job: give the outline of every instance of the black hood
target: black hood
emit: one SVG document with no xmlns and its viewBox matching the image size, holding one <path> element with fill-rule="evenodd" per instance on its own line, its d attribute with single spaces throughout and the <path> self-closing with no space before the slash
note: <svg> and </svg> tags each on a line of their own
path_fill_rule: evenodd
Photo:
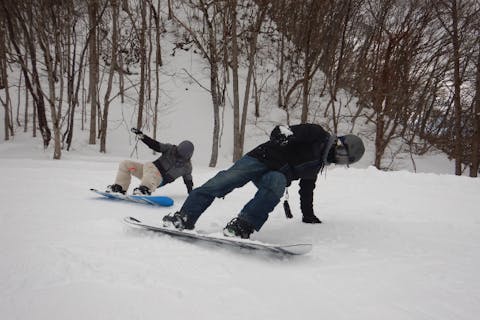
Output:
<svg viewBox="0 0 480 320">
<path fill-rule="evenodd" d="M 177 154 L 181 157 L 187 160 L 189 160 L 192 156 L 194 151 L 194 147 L 193 143 L 187 140 L 183 141 L 177 146 Z"/>
</svg>

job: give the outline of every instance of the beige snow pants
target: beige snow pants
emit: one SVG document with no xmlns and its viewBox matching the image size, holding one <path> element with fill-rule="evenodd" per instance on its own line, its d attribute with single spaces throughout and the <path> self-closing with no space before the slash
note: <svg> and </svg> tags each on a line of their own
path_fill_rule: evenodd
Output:
<svg viewBox="0 0 480 320">
<path fill-rule="evenodd" d="M 115 183 L 120 185 L 124 190 L 128 190 L 131 180 L 132 175 L 136 177 L 141 180 L 140 185 L 146 186 L 152 193 L 160 185 L 163 179 L 158 169 L 152 162 L 148 162 L 144 164 L 137 162 L 129 160 L 123 160 L 119 165 Z"/>
</svg>

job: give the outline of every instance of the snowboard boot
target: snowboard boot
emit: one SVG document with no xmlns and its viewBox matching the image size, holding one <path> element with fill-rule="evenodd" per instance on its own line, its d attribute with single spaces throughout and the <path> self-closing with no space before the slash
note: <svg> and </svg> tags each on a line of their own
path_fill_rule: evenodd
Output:
<svg viewBox="0 0 480 320">
<path fill-rule="evenodd" d="M 118 184 L 115 184 L 107 186 L 106 191 L 108 193 L 119 193 L 124 194 L 127 192 Z"/>
<path fill-rule="evenodd" d="M 152 195 L 151 194 L 150 190 L 145 186 L 141 185 L 140 186 L 134 189 L 133 191 L 133 195 L 148 196 Z"/>
<path fill-rule="evenodd" d="M 190 222 L 186 214 L 180 211 L 177 212 L 173 213 L 164 216 L 162 220 L 164 228 L 165 227 L 174 227 L 177 229 L 181 230 L 185 229 L 190 230 L 194 229 L 194 223 Z"/>
<path fill-rule="evenodd" d="M 315 215 L 304 215 L 302 218 L 302 222 L 307 223 L 314 224 L 318 224 L 322 223 L 322 221 L 318 219 Z"/>
<path fill-rule="evenodd" d="M 245 239 L 249 239 L 250 235 L 254 232 L 254 228 L 251 224 L 244 220 L 240 218 L 234 218 L 229 222 L 223 230 L 223 234 L 228 237 L 233 237 Z"/>
</svg>

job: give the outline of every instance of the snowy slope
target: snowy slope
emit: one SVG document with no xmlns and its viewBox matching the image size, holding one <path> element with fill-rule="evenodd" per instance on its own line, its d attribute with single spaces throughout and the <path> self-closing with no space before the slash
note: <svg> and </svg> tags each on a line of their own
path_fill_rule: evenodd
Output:
<svg viewBox="0 0 480 320">
<path fill-rule="evenodd" d="M 292 186 L 290 200 L 295 217 L 286 221 L 280 205 L 275 209 L 266 225 L 254 238 L 270 242 L 311 241 L 314 245 L 313 251 L 305 256 L 287 258 L 182 241 L 170 237 L 132 229 L 120 222 L 124 216 L 135 215 L 157 222 L 166 213 L 179 208 L 186 195 L 183 183 L 176 182 L 156 192 L 172 196 L 176 201 L 174 209 L 156 208 L 101 199 L 89 191 L 88 187 L 102 187 L 112 181 L 118 158 L 92 157 L 88 160 L 50 160 L 4 157 L 6 144 L 0 146 L 0 166 L 4 168 L 0 190 L 0 308 L 3 319 L 346 319 L 477 319 L 480 309 L 480 281 L 477 273 L 480 262 L 480 218 L 478 211 L 479 180 L 447 175 L 380 172 L 374 169 L 332 168 L 318 181 L 314 209 L 325 224 L 312 226 L 301 223 L 296 183 Z M 215 233 L 237 213 L 255 191 L 252 184 L 222 200 L 217 200 L 198 222 L 197 229 Z M 217 170 L 198 166 L 195 170 L 195 183 L 199 184 L 212 176 Z"/>
</svg>

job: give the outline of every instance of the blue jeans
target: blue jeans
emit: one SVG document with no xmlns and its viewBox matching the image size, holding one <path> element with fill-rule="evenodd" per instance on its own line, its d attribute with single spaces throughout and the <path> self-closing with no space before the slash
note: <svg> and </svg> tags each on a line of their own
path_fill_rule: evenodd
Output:
<svg viewBox="0 0 480 320">
<path fill-rule="evenodd" d="M 287 181 L 285 176 L 281 172 L 271 170 L 264 164 L 255 158 L 248 156 L 244 156 L 231 167 L 225 171 L 221 171 L 203 185 L 193 190 L 187 198 L 180 211 L 187 215 L 189 220 L 195 223 L 201 215 L 211 204 L 215 198 L 222 198 L 236 188 L 242 187 L 247 183 L 251 181 L 255 184 L 258 190 L 253 198 L 243 208 L 238 216 L 252 225 L 258 232 L 268 218 L 269 214 L 279 202 L 284 193 Z"/>
</svg>

